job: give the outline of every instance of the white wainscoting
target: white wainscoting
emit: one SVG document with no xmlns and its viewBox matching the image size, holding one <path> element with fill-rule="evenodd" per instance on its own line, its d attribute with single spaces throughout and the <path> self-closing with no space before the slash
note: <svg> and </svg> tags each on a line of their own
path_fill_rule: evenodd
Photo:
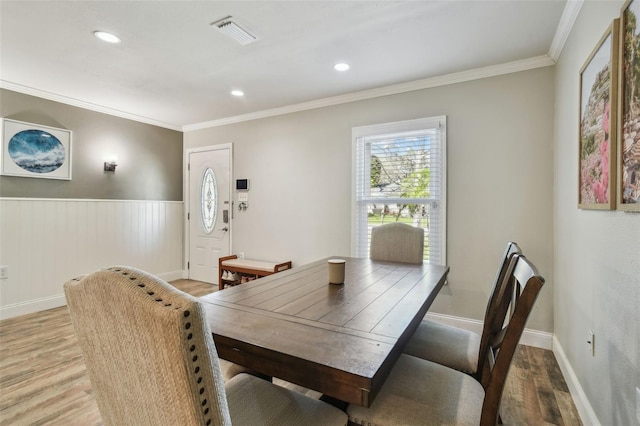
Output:
<svg viewBox="0 0 640 426">
<path fill-rule="evenodd" d="M 8 278 L 0 280 L 0 319 L 8 318 L 66 304 L 62 286 L 68 279 L 113 265 L 129 265 L 157 275 L 166 280 L 183 278 L 183 202 L 169 201 L 154 201 L 0 198 L 0 265 L 8 267 Z"/>
</svg>

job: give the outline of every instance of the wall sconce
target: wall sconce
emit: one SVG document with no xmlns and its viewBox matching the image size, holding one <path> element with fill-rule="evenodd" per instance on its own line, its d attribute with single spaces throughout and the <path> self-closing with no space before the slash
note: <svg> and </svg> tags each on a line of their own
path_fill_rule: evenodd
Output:
<svg viewBox="0 0 640 426">
<path fill-rule="evenodd" d="M 104 162 L 104 171 L 112 172 L 116 172 L 115 171 L 117 164 L 117 157 L 113 156 L 108 160 Z"/>
</svg>

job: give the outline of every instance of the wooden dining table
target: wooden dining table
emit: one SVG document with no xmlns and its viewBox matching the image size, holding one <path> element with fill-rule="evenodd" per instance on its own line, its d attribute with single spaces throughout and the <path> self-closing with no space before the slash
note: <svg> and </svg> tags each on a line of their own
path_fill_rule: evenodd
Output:
<svg viewBox="0 0 640 426">
<path fill-rule="evenodd" d="M 211 328 L 218 353 L 221 358 L 239 364 L 265 376 L 274 377 L 320 392 L 328 398 L 369 407 L 409 339 L 426 313 L 445 281 L 449 267 L 427 264 L 418 265 L 375 261 L 370 259 L 342 257 L 346 260 L 344 284 L 328 284 L 328 258 L 216 292 L 201 298 Z"/>
</svg>

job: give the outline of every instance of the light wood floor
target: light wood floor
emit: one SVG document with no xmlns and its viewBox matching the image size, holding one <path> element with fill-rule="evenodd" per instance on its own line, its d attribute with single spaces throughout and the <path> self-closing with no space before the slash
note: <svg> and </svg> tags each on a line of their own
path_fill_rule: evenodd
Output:
<svg viewBox="0 0 640 426">
<path fill-rule="evenodd" d="M 0 321 L 0 425 L 102 425 L 80 350 L 72 328 L 66 306 L 37 313 Z M 502 416 L 505 424 L 516 425 L 581 425 L 579 417 L 552 351 L 520 345 L 511 369 L 502 404 Z M 172 283 L 177 287 L 195 296 L 199 297 L 214 291 L 216 287 L 195 281 L 179 280 Z M 274 380 L 279 384 L 315 397 L 319 394 L 282 381 Z"/>
</svg>

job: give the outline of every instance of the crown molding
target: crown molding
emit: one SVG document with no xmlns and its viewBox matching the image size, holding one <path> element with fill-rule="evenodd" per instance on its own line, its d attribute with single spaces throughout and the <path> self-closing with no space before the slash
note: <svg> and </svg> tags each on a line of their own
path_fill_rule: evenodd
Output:
<svg viewBox="0 0 640 426">
<path fill-rule="evenodd" d="M 65 104 L 72 106 L 131 120 L 160 127 L 166 128 L 171 130 L 182 131 L 181 126 L 156 120 L 146 117 L 106 107 L 88 102 L 65 96 L 30 87 L 0 79 L 0 88 L 9 90 Z"/>
<path fill-rule="evenodd" d="M 584 0 L 568 0 L 566 4 L 551 45 L 548 55 L 555 63 L 558 60 L 561 53 L 579 13 L 584 2 Z"/>
<path fill-rule="evenodd" d="M 548 55 L 541 56 L 444 75 L 357 92 L 276 108 L 194 124 L 182 126 L 164 122 L 60 95 L 3 80 L 0 80 L 0 88 L 14 91 L 90 110 L 173 130 L 185 132 L 199 130 L 293 113 L 364 100 L 454 84 L 555 65 L 555 61 Z M 583 0 L 572 0 L 571 3 L 580 2 Z"/>
<path fill-rule="evenodd" d="M 193 131 L 282 115 L 319 108 L 408 92 L 470 81 L 554 65 L 555 63 L 547 54 L 536 57 L 495 65 L 424 79 L 367 90 L 281 107 L 226 118 L 188 125 L 182 127 L 183 132 Z"/>
</svg>

